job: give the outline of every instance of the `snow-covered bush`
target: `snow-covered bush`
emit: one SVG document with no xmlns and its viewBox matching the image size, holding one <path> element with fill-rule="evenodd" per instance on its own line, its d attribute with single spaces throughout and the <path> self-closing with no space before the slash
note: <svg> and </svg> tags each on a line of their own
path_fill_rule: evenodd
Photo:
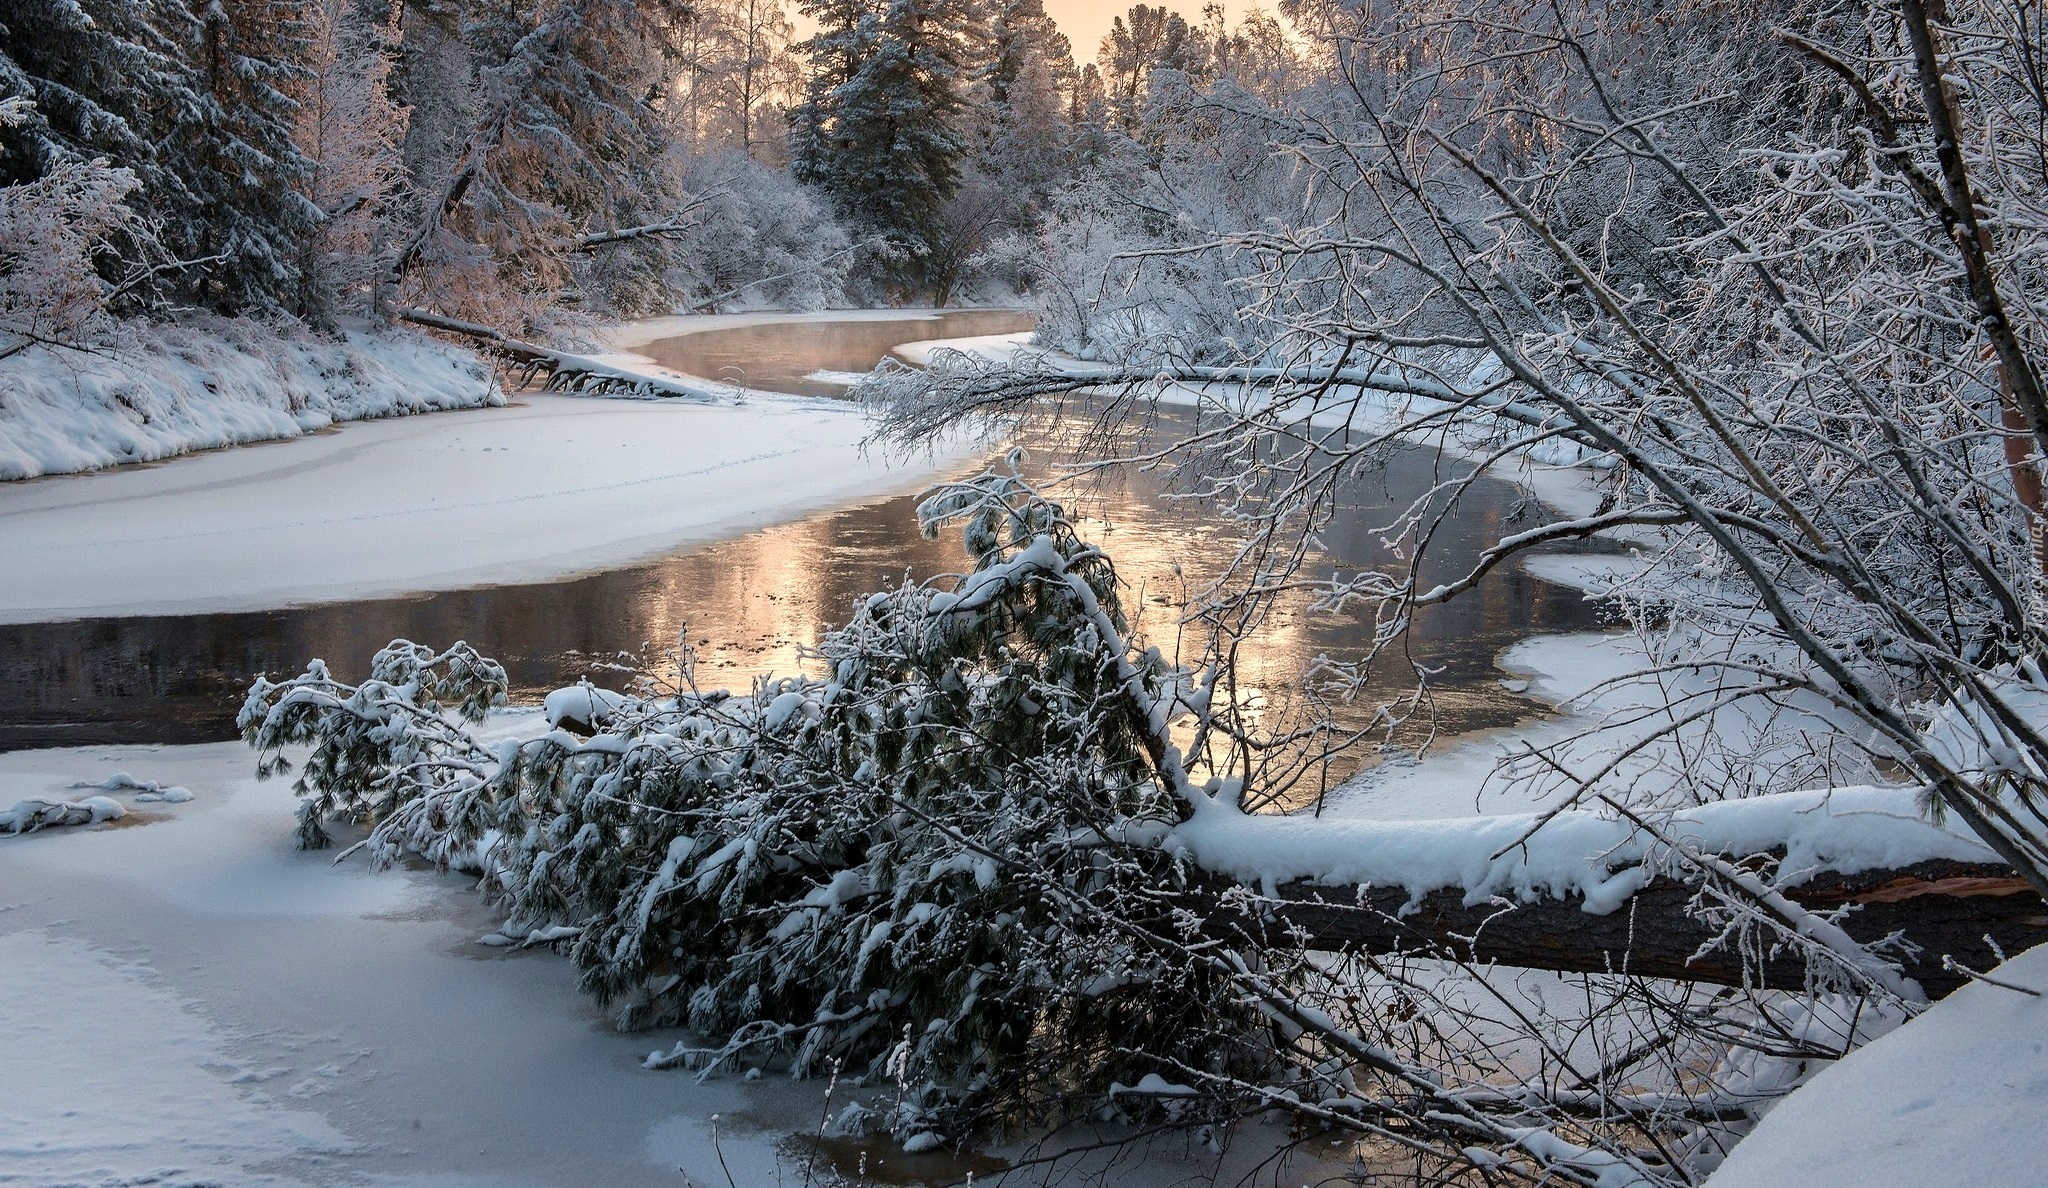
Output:
<svg viewBox="0 0 2048 1188">
<path fill-rule="evenodd" d="M 785 171 L 768 167 L 741 152 L 727 151 L 688 158 L 680 167 L 683 187 L 695 196 L 690 227 L 676 238 L 665 277 L 671 301 L 684 310 L 738 305 L 814 310 L 844 303 L 847 278 L 855 255 L 845 233 L 820 197 L 796 183 Z"/>
<path fill-rule="evenodd" d="M 1156 79 L 1146 145 L 1121 140 L 1084 175 L 1054 195 L 1039 225 L 1006 238 L 989 252 L 990 262 L 1021 276 L 1041 311 L 1041 335 L 1047 344 L 1082 358 L 1132 365 L 1206 364 L 1259 356 L 1278 334 L 1257 312 L 1256 260 L 1224 242 L 1236 228 L 1261 227 L 1316 203 L 1297 173 L 1272 152 L 1268 114 L 1258 101 L 1225 83 L 1212 96 L 1194 91 L 1183 77 L 1164 73 Z"/>
<path fill-rule="evenodd" d="M 98 275 L 99 255 L 109 250 L 110 236 L 139 234 L 136 217 L 125 201 L 139 184 L 133 172 L 97 160 L 58 163 L 33 180 L 0 186 L 0 359 L 42 344 L 85 346 L 103 339 L 107 331 L 106 309 L 111 287 Z M 25 97 L 0 98 L 0 129 L 26 122 L 33 107 Z"/>
<path fill-rule="evenodd" d="M 714 1042 L 655 1060 L 712 1064 L 789 1057 L 798 1073 L 835 1066 L 909 1084 L 916 1117 L 959 1133 L 978 1118 L 1178 1064 L 1236 1071 L 1258 1030 L 1212 971 L 1152 950 L 1125 931 L 1134 920 L 1172 935 L 1188 871 L 1156 842 L 1180 811 L 1162 707 L 1178 677 L 1130 643 L 1109 561 L 1012 475 L 993 475 L 939 492 L 923 506 L 927 527 L 962 521 L 975 570 L 959 579 L 873 595 L 817 649 L 825 677 L 766 680 L 746 697 L 686 690 L 621 706 L 588 742 L 561 731 L 494 751 L 471 740 L 440 708 L 458 698 L 471 718 L 503 691 L 503 671 L 461 646 L 441 655 L 401 642 L 380 653 L 368 682 L 342 687 L 317 663 L 295 680 L 254 685 L 240 721 L 267 774 L 283 769 L 281 746 L 314 745 L 301 774 L 301 845 L 324 845 L 329 816 L 375 823 L 368 844 L 380 860 L 408 850 L 447 863 L 486 845 L 487 889 L 508 917 L 505 935 L 564 938 L 589 990 L 631 1024 L 686 1024 Z"/>
<path fill-rule="evenodd" d="M 257 772 L 265 778 L 291 769 L 279 747 L 313 744 L 295 785 L 302 795 L 297 842 L 302 849 L 329 845 L 328 821 L 376 822 L 374 857 L 384 863 L 409 850 L 447 864 L 453 846 L 482 836 L 476 822 L 486 803 L 486 778 L 495 759 L 443 715 L 443 698 L 461 721 L 480 722 L 489 708 L 503 703 L 508 679 L 502 667 L 460 642 L 442 653 L 400 639 L 375 654 L 368 678 L 357 687 L 343 686 L 330 677 L 323 662 L 314 661 L 303 676 L 281 687 L 258 678 L 243 712 L 245 732 L 260 718 L 264 755 Z"/>
</svg>

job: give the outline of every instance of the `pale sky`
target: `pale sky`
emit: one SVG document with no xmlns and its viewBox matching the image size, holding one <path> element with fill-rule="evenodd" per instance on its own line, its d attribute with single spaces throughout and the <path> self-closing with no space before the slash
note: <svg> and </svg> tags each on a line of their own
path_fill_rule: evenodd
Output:
<svg viewBox="0 0 2048 1188">
<path fill-rule="evenodd" d="M 1070 39 L 1077 64 L 1094 60 L 1101 39 L 1108 33 L 1113 17 L 1127 12 L 1134 0 L 1045 0 L 1045 8 Z M 1164 7 L 1179 13 L 1192 24 L 1200 24 L 1205 0 L 1147 0 L 1155 7 Z M 1227 19 L 1233 25 L 1253 6 L 1245 0 L 1225 0 Z M 1270 2 L 1265 6 L 1270 10 L 1273 6 Z"/>
<path fill-rule="evenodd" d="M 1044 0 L 1046 9 L 1070 39 L 1077 64 L 1094 61 L 1101 39 L 1108 33 L 1113 17 L 1127 12 L 1135 0 Z M 1145 0 L 1155 7 L 1164 7 L 1179 13 L 1193 25 L 1201 21 L 1205 0 Z M 1255 5 L 1248 0 L 1223 0 L 1228 20 L 1233 25 Z M 810 35 L 814 28 L 811 22 L 796 11 L 793 2 L 788 8 L 799 39 Z M 1269 11 L 1275 6 L 1269 2 L 1265 6 Z"/>
</svg>

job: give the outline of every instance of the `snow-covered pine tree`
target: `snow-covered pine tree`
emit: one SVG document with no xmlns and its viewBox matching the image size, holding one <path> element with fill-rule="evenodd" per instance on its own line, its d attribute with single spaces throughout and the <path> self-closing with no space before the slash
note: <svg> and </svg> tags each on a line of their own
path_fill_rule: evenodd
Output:
<svg viewBox="0 0 2048 1188">
<path fill-rule="evenodd" d="M 903 261 L 896 280 L 898 289 L 910 293 L 928 287 L 924 261 L 944 232 L 943 207 L 958 188 L 961 164 L 970 146 L 963 128 L 966 45 L 963 33 L 974 25 L 968 0 L 891 0 L 878 14 L 854 3 L 816 6 L 836 21 L 806 45 L 815 71 L 808 100 L 795 116 L 792 163 L 800 179 L 823 190 L 854 234 L 876 237 L 893 248 Z"/>
<path fill-rule="evenodd" d="M 1012 472 L 943 487 L 921 508 L 928 530 L 963 523 L 972 573 L 869 597 L 817 649 L 819 676 L 762 681 L 749 697 L 695 691 L 631 700 L 588 742 L 562 732 L 493 749 L 475 742 L 441 707 L 460 701 L 473 714 L 502 692 L 503 672 L 461 646 L 441 655 L 401 641 L 379 655 L 370 681 L 345 687 L 317 664 L 292 681 L 255 683 L 240 721 L 267 774 L 282 768 L 281 746 L 312 745 L 301 779 L 301 844 L 323 844 L 329 815 L 373 823 L 367 845 L 384 860 L 410 850 L 455 865 L 478 859 L 507 919 L 505 937 L 566 944 L 588 989 L 633 1024 L 687 1024 L 714 1043 L 662 1054 L 651 1063 L 750 1064 L 786 1058 L 797 1072 L 863 1068 L 908 1086 L 895 1130 L 960 1133 L 1027 1104 L 1039 1109 L 1177 1064 L 1223 1071 L 1256 1060 L 1264 1021 L 1229 995 L 1213 969 L 1144 942 L 1143 935 L 1179 936 L 1187 920 L 1189 870 L 1157 841 L 1185 811 L 1186 776 L 1165 734 L 1183 679 L 1131 637 L 1109 560 Z"/>
<path fill-rule="evenodd" d="M 147 24 L 142 0 L 88 0 L 74 5 L 24 5 L 0 13 L 0 97 L 26 101 L 0 130 L 0 181 L 30 182 L 58 164 L 101 158 L 153 178 L 159 162 L 143 130 L 142 113 L 149 102 L 172 91 L 179 65 L 166 57 Z"/>
<path fill-rule="evenodd" d="M 131 289 L 138 297 L 164 297 L 232 313 L 278 311 L 294 296 L 298 244 L 319 218 L 299 190 L 307 164 L 290 139 L 296 106 L 288 93 L 296 81 L 302 34 L 292 6 L 279 0 L 214 0 L 196 9 L 168 0 L 87 0 L 82 4 L 16 6 L 0 18 L 0 92 L 34 99 L 37 115 L 18 128 L 0 132 L 0 169 L 9 181 L 30 181 L 61 164 L 103 158 L 134 173 L 140 184 L 130 201 L 178 267 L 159 268 Z M 127 273 L 143 262 L 143 252 L 131 249 L 101 267 Z"/>
<path fill-rule="evenodd" d="M 990 278 L 1020 288 L 1027 279 L 1023 271 L 1005 265 L 993 245 L 1032 229 L 1053 190 L 1071 178 L 1073 135 L 1065 120 L 1063 92 L 1075 71 L 1068 41 L 1044 11 L 1042 0 L 988 0 L 974 28 L 975 42 L 970 45 L 970 100 L 963 124 L 969 134 L 970 151 L 962 166 L 959 186 L 942 211 L 942 228 L 920 260 L 932 301 L 943 305 L 960 289 Z"/>
<path fill-rule="evenodd" d="M 22 100 L 11 118 L 0 123 L 0 183 L 25 186 L 43 183 L 63 189 L 59 176 L 98 160 L 129 173 L 141 194 L 130 194 L 131 204 L 145 216 L 112 231 L 102 250 L 91 253 L 91 263 L 107 281 L 121 281 L 152 253 L 135 237 L 166 197 L 181 193 L 182 182 L 157 150 L 151 113 L 168 106 L 183 83 L 184 68 L 150 24 L 147 0 L 83 0 L 78 4 L 17 5 L 0 12 L 0 99 Z M 145 300 L 156 295 L 154 285 L 138 284 L 134 296 Z"/>
<path fill-rule="evenodd" d="M 397 242 L 391 270 L 403 301 L 519 332 L 538 333 L 565 298 L 617 313 L 665 305 L 659 279 L 669 260 L 659 236 L 621 234 L 625 229 L 664 224 L 679 203 L 660 104 L 670 81 L 665 60 L 688 13 L 680 2 L 631 3 L 626 0 L 553 0 L 526 11 L 487 3 L 435 5 L 406 23 L 407 52 L 394 89 L 397 101 L 432 114 L 416 120 L 404 154 L 420 183 L 421 199 L 410 231 Z M 602 250 L 604 267 L 587 267 L 588 257 Z M 441 114 L 451 102 L 463 110 L 460 119 Z"/>
<path fill-rule="evenodd" d="M 803 99 L 790 113 L 791 172 L 799 181 L 830 193 L 835 178 L 833 138 L 836 134 L 838 91 L 855 75 L 871 55 L 882 0 L 799 0 L 799 11 L 816 25 L 817 31 L 796 48 L 806 61 Z"/>
<path fill-rule="evenodd" d="M 275 311 L 286 307 L 296 294 L 300 243 L 312 235 L 322 216 L 304 192 L 312 167 L 294 142 L 298 105 L 291 95 L 303 84 L 307 30 L 298 5 L 284 0 L 209 0 L 195 9 L 161 3 L 159 13 L 190 69 L 190 86 L 177 95 L 163 142 L 184 183 L 188 202 L 166 215 L 165 243 L 183 258 L 211 261 L 183 274 L 187 291 L 204 305 L 231 313 Z"/>
<path fill-rule="evenodd" d="M 1193 76 L 1201 74 L 1208 60 L 1208 47 L 1199 30 L 1167 7 L 1140 3 L 1113 19 L 1111 30 L 1102 40 L 1098 54 L 1106 103 L 1112 119 L 1125 130 L 1134 132 L 1142 122 L 1150 92 L 1151 76 L 1155 70 L 1172 70 Z"/>
</svg>

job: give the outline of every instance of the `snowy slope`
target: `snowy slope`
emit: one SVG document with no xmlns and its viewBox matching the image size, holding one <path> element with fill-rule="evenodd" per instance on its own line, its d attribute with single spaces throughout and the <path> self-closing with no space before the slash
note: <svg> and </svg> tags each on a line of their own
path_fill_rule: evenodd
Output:
<svg viewBox="0 0 2048 1188">
<path fill-rule="evenodd" d="M 529 395 L 514 408 L 372 422 L 280 445 L 221 452 L 85 478 L 0 486 L 0 541 L 10 561 L 0 572 L 0 622 L 33 622 L 94 615 L 248 609 L 554 577 L 624 562 L 859 497 L 916 487 L 953 457 L 921 457 L 898 469 L 859 448 L 867 427 L 855 408 L 840 402 L 756 398 L 743 407 Z"/>
<path fill-rule="evenodd" d="M 85 471 L 235 444 L 299 436 L 341 421 L 502 403 L 504 397 L 476 357 L 411 331 L 350 335 L 342 341 L 284 337 L 261 323 L 216 320 L 201 326 L 129 325 L 123 348 L 102 354 L 37 348 L 0 360 L 0 480 Z"/>
<path fill-rule="evenodd" d="M 574 966 L 547 950 L 505 950 L 476 943 L 498 925 L 461 878 L 400 869 L 378 874 L 290 848 L 295 800 L 285 783 L 257 784 L 250 750 L 237 743 L 170 747 L 99 747 L 0 754 L 0 802 L 55 794 L 120 773 L 194 790 L 186 804 L 135 803 L 121 823 L 0 839 L 0 1186 L 152 1184 L 162 1188 L 372 1184 L 413 1188 L 707 1188 L 732 1182 L 744 1187 L 828 1183 L 789 1136 L 817 1132 L 829 1088 L 823 1081 L 712 1079 L 642 1068 L 646 1053 L 681 1038 L 675 1030 L 620 1034 L 577 988 Z M 1149 1188 L 1238 1180 L 1290 1138 L 1284 1127 L 1247 1124 L 1222 1164 L 1203 1146 L 1167 1137 L 1153 1151 L 1099 1152 L 1095 1167 L 1075 1160 L 1075 1180 Z M 976 1167 L 940 1154 L 909 1160 L 886 1139 L 844 1140 L 837 1149 L 848 1163 L 867 1158 L 871 1183 L 947 1182 Z M 488 733 L 523 736 L 546 729 L 538 711 L 494 716 Z M 841 1080 L 832 1113 L 856 1094 Z M 1294 1163 L 1309 1183 L 1323 1174 Z"/>
<path fill-rule="evenodd" d="M 2048 1106 L 2048 998 L 1980 983 L 1967 985 L 1913 1021 L 1834 1064 L 1780 1103 L 1710 1179 L 1710 1188 L 1819 1188 L 1831 1185 L 1877 1188 L 1943 1185 L 2019 1188 L 2048 1185 L 2048 1131 L 2042 1117 Z M 2048 991 L 2048 945 L 2019 955 L 1992 972 L 1998 979 L 2037 991 Z"/>
</svg>

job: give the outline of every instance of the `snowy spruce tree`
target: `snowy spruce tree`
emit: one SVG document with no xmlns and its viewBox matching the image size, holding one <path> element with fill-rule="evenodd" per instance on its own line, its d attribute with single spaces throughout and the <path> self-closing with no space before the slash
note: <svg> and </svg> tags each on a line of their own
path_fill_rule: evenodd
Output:
<svg viewBox="0 0 2048 1188">
<path fill-rule="evenodd" d="M 900 261 L 896 288 L 910 293 L 928 288 L 927 260 L 939 245 L 945 204 L 958 189 L 962 161 L 971 146 L 962 127 L 968 33 L 974 26 L 972 6 L 963 0 L 892 0 L 878 9 L 855 3 L 807 6 L 823 27 L 804 47 L 815 72 L 806 101 L 793 115 L 792 168 L 799 179 L 824 191 L 851 230 L 885 244 Z"/>
<path fill-rule="evenodd" d="M 591 741 L 562 732 L 494 748 L 472 741 L 457 718 L 475 719 L 504 692 L 504 671 L 463 646 L 441 653 L 400 641 L 378 655 L 370 680 L 349 688 L 316 665 L 295 680 L 254 685 L 240 720 L 267 773 L 284 770 L 283 748 L 311 745 L 300 775 L 302 845 L 325 845 L 334 818 L 368 825 L 367 847 L 382 861 L 410 852 L 481 872 L 511 940 L 565 945 L 590 991 L 631 1025 L 685 1024 L 711 1042 L 656 1054 L 649 1063 L 720 1067 L 783 1063 L 799 1074 L 839 1070 L 909 1087 L 889 1123 L 902 1138 L 933 1129 L 955 1135 L 1179 1064 L 1220 1072 L 1250 1072 L 1260 1060 L 1259 1022 L 1232 999 L 1217 972 L 1145 939 L 1178 936 L 1190 870 L 1156 841 L 1185 813 L 1186 777 L 1165 728 L 1184 678 L 1133 641 L 1108 559 L 1012 473 L 943 487 L 921 509 L 928 531 L 958 523 L 976 565 L 968 575 L 870 596 L 816 651 L 817 676 L 764 680 L 748 696 L 684 689 L 621 702 Z"/>
<path fill-rule="evenodd" d="M 0 164 L 9 180 L 30 181 L 63 164 L 99 158 L 132 172 L 139 183 L 131 202 L 162 252 L 131 245 L 101 258 L 103 272 L 135 274 L 127 288 L 139 298 L 194 304 L 228 313 L 268 313 L 285 309 L 295 295 L 300 244 L 320 219 L 302 191 L 310 165 L 293 141 L 305 30 L 294 6 L 270 0 L 239 0 L 192 7 L 163 0 L 94 0 L 85 5 L 29 5 L 0 17 L 0 91 L 33 99 L 38 114 L 22 126 L 0 132 Z"/>
<path fill-rule="evenodd" d="M 153 265 L 129 287 L 140 298 L 180 301 L 230 313 L 278 311 L 290 303 L 296 283 L 298 246 L 320 217 L 300 191 L 309 165 L 292 140 L 304 32 L 293 6 L 269 0 L 241 0 L 192 8 L 165 0 L 96 0 L 84 5 L 28 5 L 0 17 L 0 94 L 32 99 L 36 113 L 28 122 L 0 132 L 0 167 L 9 181 L 29 182 L 62 165 L 100 158 L 132 172 L 139 183 L 131 202 L 162 248 L 163 259 L 134 245 L 101 259 L 103 271 L 123 274 Z"/>
</svg>

